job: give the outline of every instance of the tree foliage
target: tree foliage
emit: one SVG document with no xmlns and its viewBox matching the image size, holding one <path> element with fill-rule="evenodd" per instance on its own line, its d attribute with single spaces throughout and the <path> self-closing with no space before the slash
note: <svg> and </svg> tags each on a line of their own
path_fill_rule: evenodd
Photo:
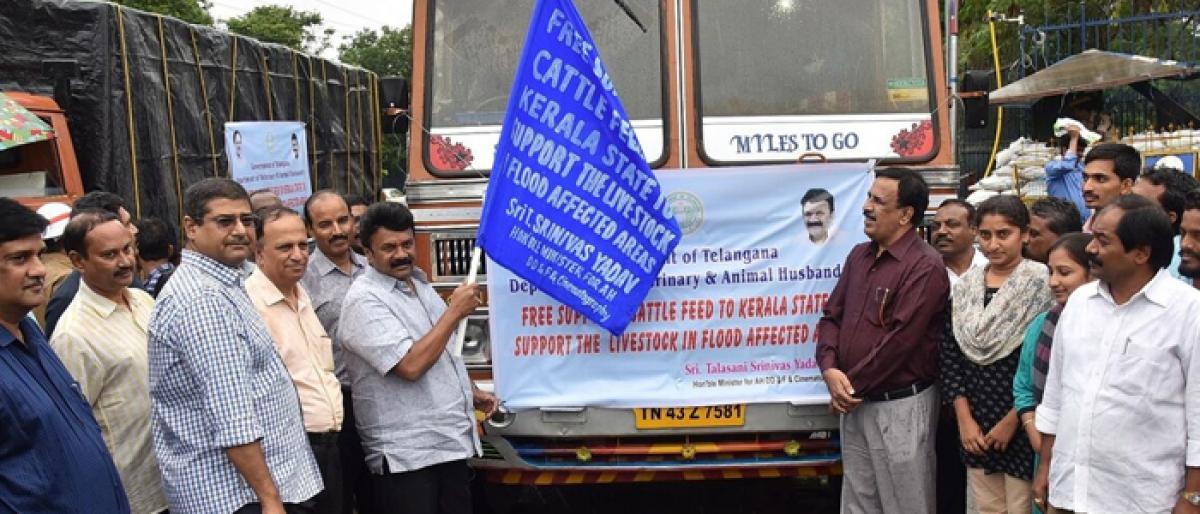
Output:
<svg viewBox="0 0 1200 514">
<path fill-rule="evenodd" d="M 992 68 L 993 63 L 988 18 L 989 11 L 1015 18 L 1023 13 L 1025 25 L 1032 26 L 1078 22 L 1082 11 L 1088 20 L 1120 18 L 1153 11 L 1165 12 L 1182 5 L 1172 0 L 971 0 L 960 2 L 959 17 L 959 70 Z M 1015 23 L 996 23 L 996 34 L 1001 66 L 1006 66 L 1016 61 L 1020 53 L 1018 29 Z"/>
<path fill-rule="evenodd" d="M 212 5 L 204 0 L 114 0 L 117 4 L 146 11 L 174 17 L 190 23 L 204 25 L 212 25 L 214 20 L 208 10 Z"/>
<path fill-rule="evenodd" d="M 339 47 L 339 60 L 345 63 L 356 65 L 374 72 L 383 77 L 392 76 L 411 77 L 412 63 L 412 30 L 411 25 L 398 29 L 385 25 L 378 32 L 370 29 L 362 29 L 351 36 L 347 36 Z"/>
<path fill-rule="evenodd" d="M 346 36 L 339 48 L 339 60 L 345 63 L 355 65 L 374 72 L 383 77 L 399 76 L 411 79 L 412 63 L 412 32 L 411 25 L 398 29 L 385 25 L 378 31 L 363 29 L 350 36 Z M 390 135 L 383 140 L 381 151 L 384 167 L 388 171 L 403 173 L 404 164 L 407 160 L 407 152 L 402 138 Z"/>
<path fill-rule="evenodd" d="M 322 28 L 323 20 L 319 13 L 307 11 L 297 10 L 289 6 L 271 5 L 261 5 L 241 16 L 225 20 L 228 29 L 232 32 L 267 42 L 275 43 L 308 53 L 319 54 L 331 47 L 330 39 L 334 31 L 330 28 Z"/>
</svg>

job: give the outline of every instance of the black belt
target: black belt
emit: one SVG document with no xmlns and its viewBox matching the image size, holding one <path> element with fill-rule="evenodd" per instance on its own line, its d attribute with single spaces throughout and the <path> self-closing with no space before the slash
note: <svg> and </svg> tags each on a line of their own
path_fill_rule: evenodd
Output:
<svg viewBox="0 0 1200 514">
<path fill-rule="evenodd" d="M 306 432 L 308 438 L 311 444 L 337 444 L 339 433 L 338 431 L 332 431 L 330 432 L 324 432 L 318 433 L 310 432 Z"/>
<path fill-rule="evenodd" d="M 918 382 L 906 387 L 890 391 L 880 393 L 864 395 L 863 398 L 866 401 L 888 401 L 901 399 L 917 395 L 932 385 L 934 381 L 925 381 L 923 382 Z"/>
</svg>

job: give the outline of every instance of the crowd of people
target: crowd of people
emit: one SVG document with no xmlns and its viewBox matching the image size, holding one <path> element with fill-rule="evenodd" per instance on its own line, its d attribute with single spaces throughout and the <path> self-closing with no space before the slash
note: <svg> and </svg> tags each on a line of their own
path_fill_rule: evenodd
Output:
<svg viewBox="0 0 1200 514">
<path fill-rule="evenodd" d="M 472 382 L 461 359 L 447 347 L 455 329 L 481 302 L 477 285 L 461 285 L 443 301 L 414 262 L 414 218 L 405 206 L 317 191 L 298 214 L 268 191 L 247 192 L 231 179 L 209 178 L 194 184 L 184 194 L 181 239 L 161 219 L 134 220 L 118 195 L 91 192 L 71 206 L 47 204 L 36 212 L 8 198 L 0 202 L 0 511 L 138 513 L 465 513 L 471 510 L 469 457 L 480 452 L 475 416 L 496 411 L 498 399 Z M 911 170 L 880 169 L 862 208 L 868 241 L 852 249 L 820 322 L 816 357 L 841 422 L 843 512 L 963 513 L 969 491 L 980 512 L 1200 513 L 1200 291 L 1200 183 L 1176 169 L 1143 169 L 1134 148 L 1106 142 L 1089 149 L 1078 168 L 1078 198 L 1045 198 L 1028 207 L 1016 196 L 995 196 L 977 206 L 951 199 L 937 207 L 925 241 L 919 233 L 930 196 L 922 177 Z"/>
<path fill-rule="evenodd" d="M 1073 185 L 1028 206 L 1017 196 L 1000 195 L 976 205 L 947 199 L 937 209 L 928 231 L 932 246 L 916 235 L 929 199 L 927 184 L 914 171 L 879 171 L 863 208 L 868 239 L 851 252 L 819 326 L 818 361 L 832 398 L 832 408 L 842 415 L 843 478 L 842 513 L 962 513 L 970 495 L 979 513 L 1200 513 L 1200 291 L 1200 183 L 1181 170 L 1162 167 L 1143 170 L 1140 153 L 1125 144 L 1101 143 L 1071 160 L 1055 177 Z"/>
<path fill-rule="evenodd" d="M 302 214 L 287 208 L 269 191 L 249 192 L 232 180 L 212 177 L 188 187 L 183 199 L 182 246 L 168 223 L 155 219 L 133 220 L 121 197 L 100 191 L 87 194 L 71 206 L 49 203 L 35 212 L 13 200 L 0 197 L 0 493 L 0 512 L 37 513 L 384 513 L 470 513 L 468 458 L 479 452 L 475 411 L 489 416 L 498 406 L 495 396 L 474 386 L 462 361 L 447 345 L 458 323 L 480 304 L 478 285 L 461 285 L 444 302 L 414 263 L 414 219 L 407 207 L 320 191 L 308 198 Z"/>
</svg>

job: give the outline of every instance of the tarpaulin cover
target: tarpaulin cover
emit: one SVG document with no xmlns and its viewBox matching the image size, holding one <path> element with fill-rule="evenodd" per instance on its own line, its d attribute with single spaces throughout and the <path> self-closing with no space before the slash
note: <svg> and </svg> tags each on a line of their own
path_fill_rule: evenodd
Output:
<svg viewBox="0 0 1200 514">
<path fill-rule="evenodd" d="M 301 121 L 307 124 L 313 187 L 370 195 L 378 190 L 380 178 L 378 109 L 374 107 L 379 78 L 370 72 L 229 33 L 107 3 L 60 0 L 0 0 L 0 88 L 52 96 L 54 81 L 44 69 L 45 60 L 66 59 L 77 61 L 79 71 L 72 80 L 67 111 L 85 190 L 107 190 L 124 196 L 137 217 L 155 216 L 178 223 L 183 189 L 205 177 L 229 175 L 222 134 L 225 121 Z"/>
</svg>

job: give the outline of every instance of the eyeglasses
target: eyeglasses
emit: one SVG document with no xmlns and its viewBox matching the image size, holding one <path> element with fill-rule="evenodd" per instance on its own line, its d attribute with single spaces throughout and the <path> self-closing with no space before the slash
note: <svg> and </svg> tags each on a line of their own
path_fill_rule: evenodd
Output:
<svg viewBox="0 0 1200 514">
<path fill-rule="evenodd" d="M 246 228 L 252 228 L 257 224 L 258 220 L 257 216 L 251 215 L 236 216 L 230 215 L 226 215 L 222 216 L 217 216 L 208 219 L 215 223 L 218 227 L 224 230 L 228 230 L 233 228 L 235 223 L 239 223 Z"/>
</svg>

